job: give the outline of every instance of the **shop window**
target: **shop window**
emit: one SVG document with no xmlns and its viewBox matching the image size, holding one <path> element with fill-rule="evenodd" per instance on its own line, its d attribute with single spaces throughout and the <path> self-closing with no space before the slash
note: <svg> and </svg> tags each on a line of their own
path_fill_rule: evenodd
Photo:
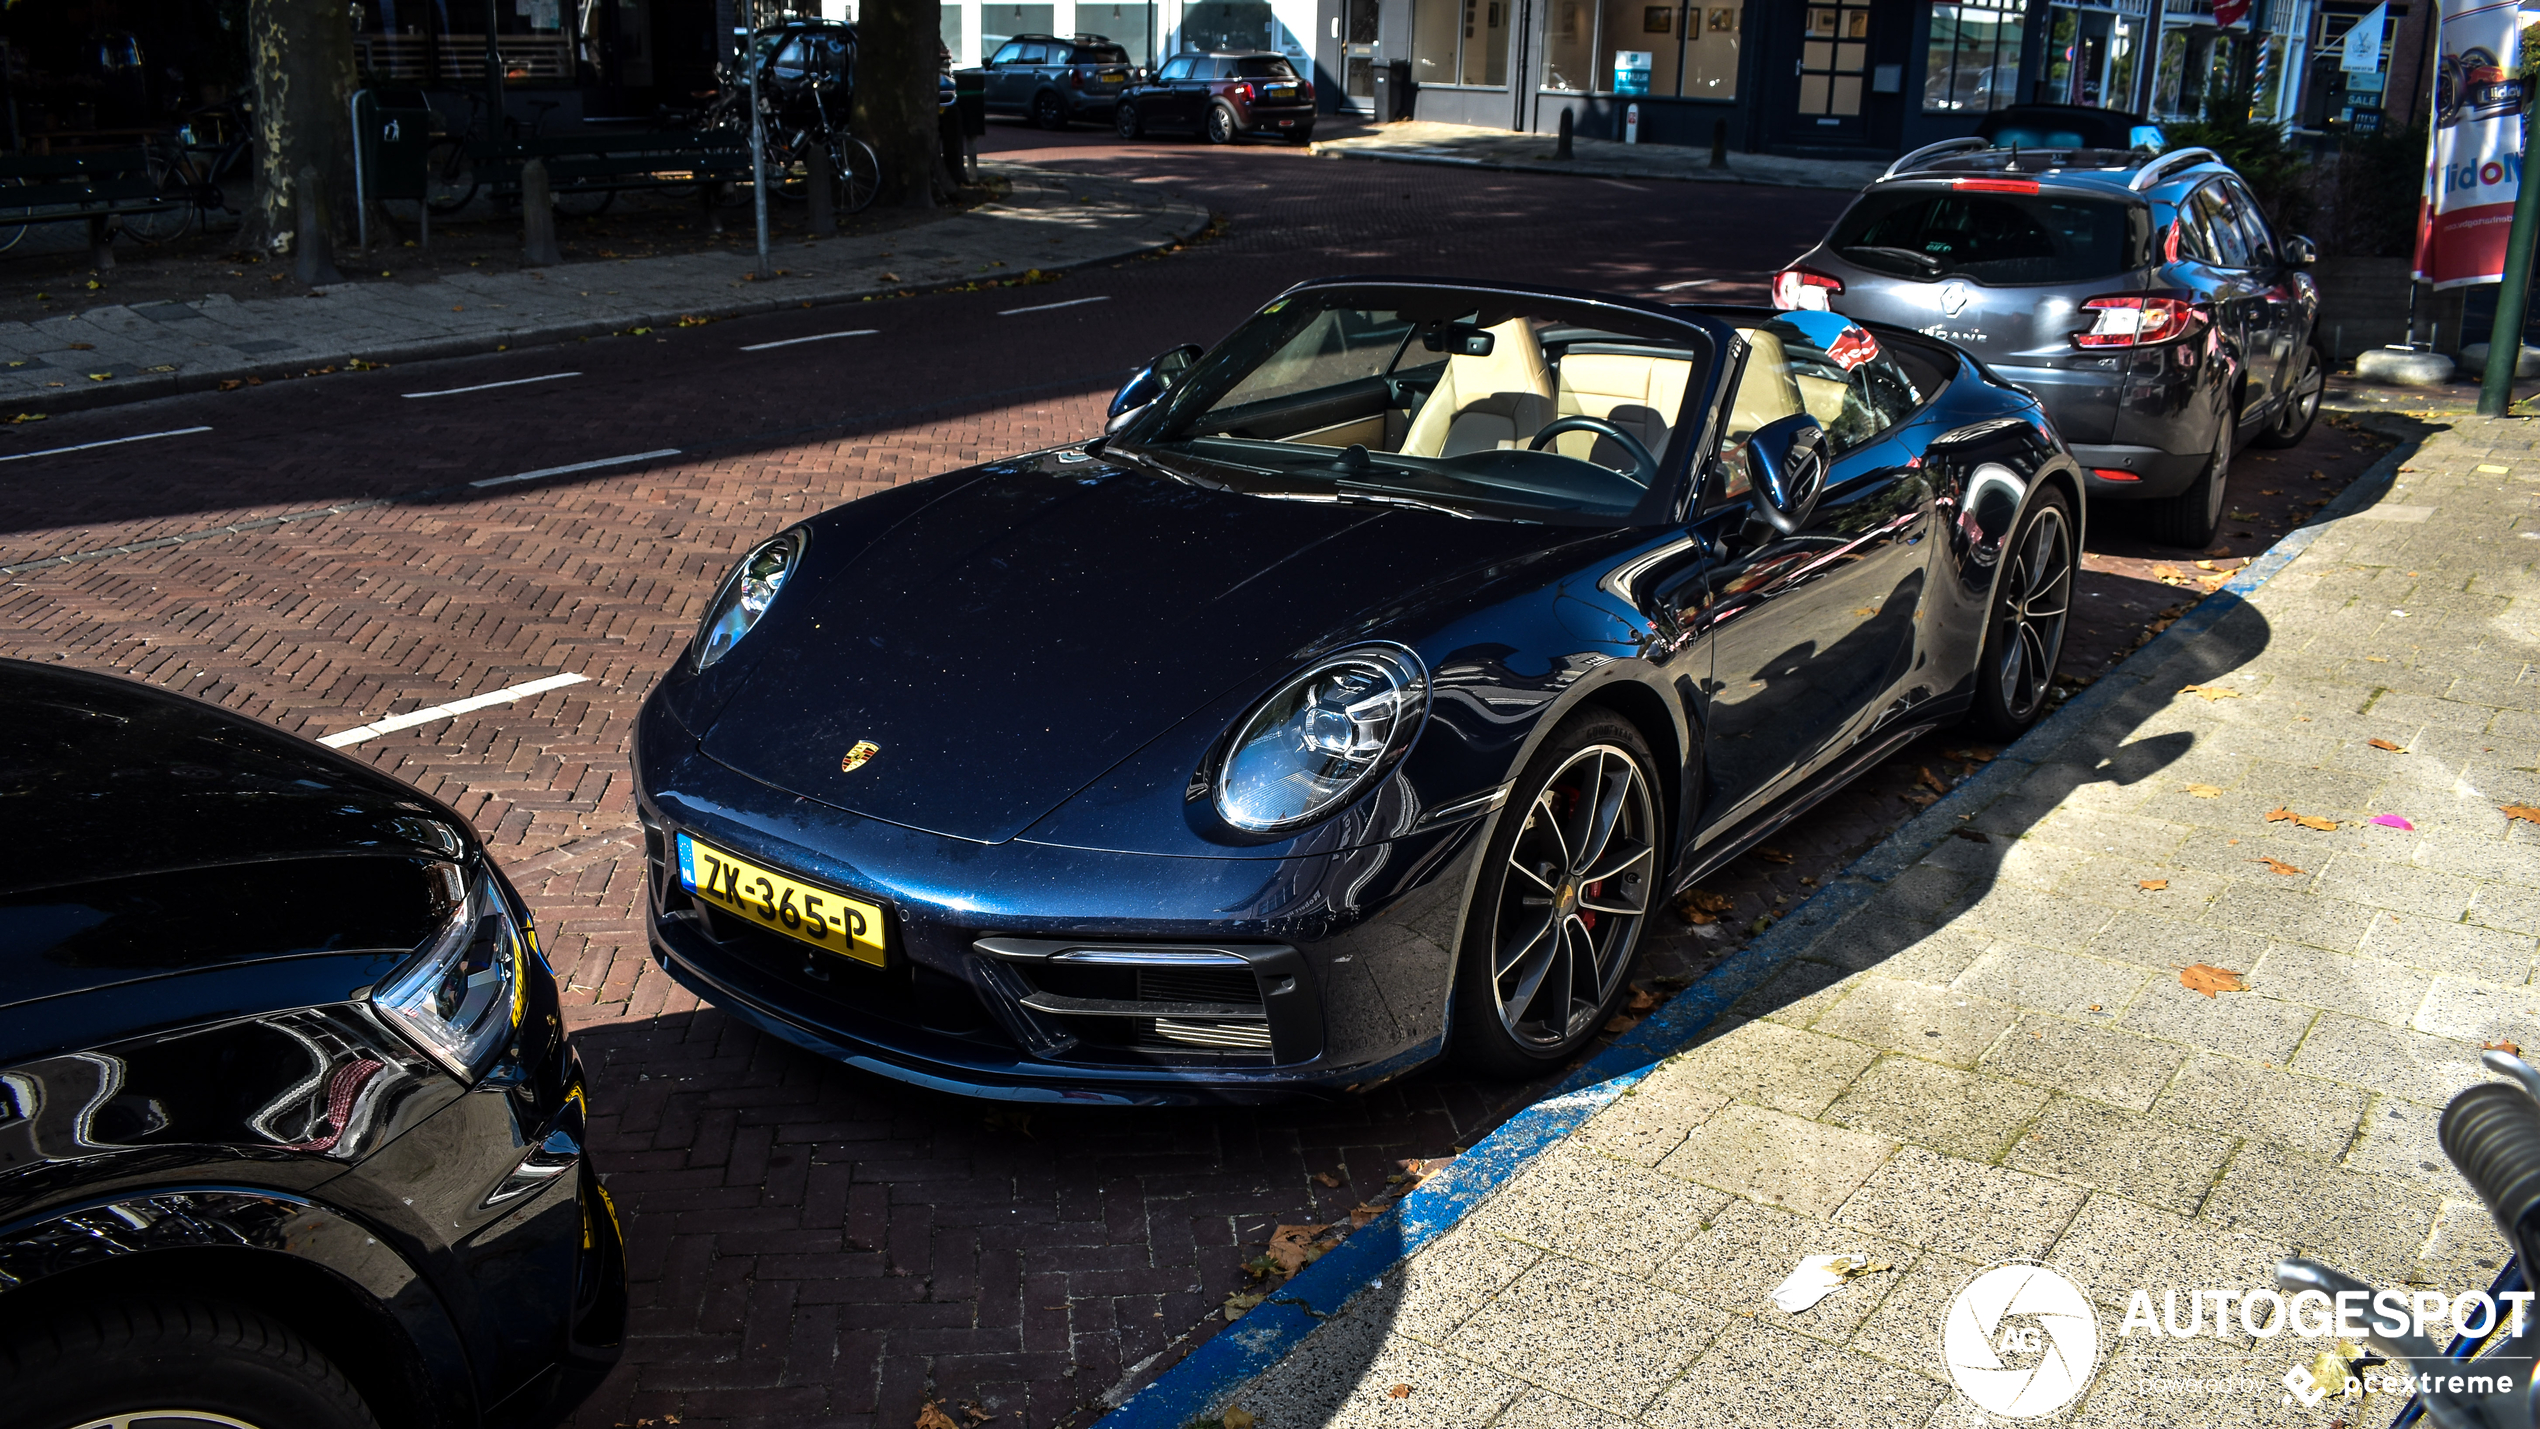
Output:
<svg viewBox="0 0 2540 1429">
<path fill-rule="evenodd" d="M 1143 3 L 1095 3 L 1091 0 L 1080 0 L 1075 11 L 1075 32 L 1101 34 L 1125 50 L 1130 64 L 1144 68 L 1152 63 L 1150 39 L 1154 22 L 1154 6 Z"/>
<path fill-rule="evenodd" d="M 1797 112 L 1803 116 L 1852 117 L 1860 115 L 1868 48 L 1870 11 L 1866 2 L 1840 5 L 1810 5 L 1801 45 Z"/>
<path fill-rule="evenodd" d="M 1182 21 L 1182 49 L 1229 51 L 1251 51 L 1277 49 L 1276 32 L 1271 6 L 1264 0 L 1210 0 L 1185 6 Z M 1088 7 L 1079 6 L 1078 14 L 1083 15 Z"/>
<path fill-rule="evenodd" d="M 1923 106 L 1924 113 L 1984 113 L 2015 103 L 2019 65 L 2025 27 L 2025 0 L 1967 0 L 1933 5 Z"/>
<path fill-rule="evenodd" d="M 1014 34 L 1051 34 L 1055 21 L 1055 7 L 1050 4 L 981 5 L 981 54 L 992 57 Z"/>
<path fill-rule="evenodd" d="M 959 4 L 940 4 L 939 9 L 939 34 L 942 44 L 953 56 L 956 64 L 969 64 L 968 52 L 964 49 L 963 10 Z"/>
<path fill-rule="evenodd" d="M 1685 97 L 1728 100 L 1736 97 L 1740 9 L 1732 5 L 1650 4 L 1645 0 L 1546 0 L 1544 89 L 1554 91 Z M 1634 80 L 1618 82 L 1617 73 L 1624 55 L 1646 56 L 1648 64 L 1627 67 Z"/>
<path fill-rule="evenodd" d="M 1685 21 L 1684 54 L 1680 93 L 1687 97 L 1727 100 L 1737 97 L 1740 7 L 1732 5 L 1696 5 L 1688 7 Z"/>
<path fill-rule="evenodd" d="M 1509 20 L 1513 0 L 1414 0 L 1412 58 L 1415 80 L 1425 85 L 1505 87 Z"/>
<path fill-rule="evenodd" d="M 2155 117 L 2193 119 L 2203 118 L 2207 95 L 2228 91 L 2236 58 L 2237 37 L 2208 26 L 2170 28 L 2163 34 L 2156 68 L 2152 111 Z"/>
<path fill-rule="evenodd" d="M 1643 0 L 1603 0 L 1598 66 L 1593 76 L 1596 88 L 1624 95 L 1671 95 L 1677 92 L 1679 61 L 1676 25 L 1680 12 L 1673 5 L 1652 5 Z M 1634 56 L 1635 63 L 1625 67 L 1617 57 Z"/>
</svg>

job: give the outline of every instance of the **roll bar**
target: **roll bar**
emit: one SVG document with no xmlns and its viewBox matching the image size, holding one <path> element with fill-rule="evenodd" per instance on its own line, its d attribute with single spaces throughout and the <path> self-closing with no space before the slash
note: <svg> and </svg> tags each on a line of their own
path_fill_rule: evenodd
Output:
<svg viewBox="0 0 2540 1429">
<path fill-rule="evenodd" d="M 2205 161 L 2226 162 L 2213 150 L 2203 147 L 2190 147 L 2164 154 L 2148 163 L 2129 182 L 2129 189 L 2138 192 L 2144 191 L 2160 182 L 2169 170 Z"/>
<path fill-rule="evenodd" d="M 1962 151 L 1983 150 L 1993 147 L 1988 140 L 1973 136 L 1965 136 L 1932 144 L 1908 153 L 1894 162 L 1879 178 L 1886 179 L 1922 166 L 1923 161 Z"/>
</svg>

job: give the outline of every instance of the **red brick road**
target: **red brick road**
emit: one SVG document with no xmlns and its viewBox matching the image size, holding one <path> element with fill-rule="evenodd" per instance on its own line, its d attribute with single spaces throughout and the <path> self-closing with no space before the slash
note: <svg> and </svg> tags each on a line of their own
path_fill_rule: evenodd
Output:
<svg viewBox="0 0 2540 1429">
<path fill-rule="evenodd" d="M 1756 276 L 1801 247 L 1843 203 L 1843 194 L 1578 180 L 1314 160 L 1276 149 L 1113 144 L 1082 135 L 1030 155 L 1185 188 L 1230 218 L 1227 236 L 1178 255 L 1072 275 L 1056 286 L 881 302 L 152 403 L 0 429 L 0 455 L 209 423 L 212 432 L 0 465 L 0 567 L 73 557 L 0 576 L 0 653 L 132 674 L 313 735 L 564 671 L 593 682 L 374 740 L 356 752 L 457 806 L 485 833 L 535 904 L 595 1079 L 594 1149 L 629 1220 L 636 1310 L 626 1362 L 575 1424 L 908 1425 L 925 1397 L 967 1400 L 1032 1429 L 1091 1418 L 1107 1391 L 1158 1371 L 1209 1326 L 1273 1224 L 1341 1219 L 1404 1157 L 1451 1154 L 1505 1115 L 1511 1093 L 1431 1072 L 1339 1105 L 1222 1111 L 1038 1110 L 1027 1116 L 876 1080 L 759 1037 L 682 994 L 648 963 L 638 912 L 641 863 L 628 844 L 627 724 L 739 549 L 796 517 L 918 475 L 1092 433 L 1109 390 L 1133 362 L 1181 340 L 1209 340 L 1288 281 L 1339 271 L 1431 271 L 1637 291 L 1709 275 L 1704 297 L 1760 301 Z M 1737 869 L 1741 922 L 1874 841 L 1908 806 L 1865 796 L 1788 830 L 1792 865 Z M 664 448 L 679 457 L 478 492 L 467 481 Z M 1678 933 L 1651 952 L 1653 969 L 1694 968 L 1728 945 Z M 409 399 L 399 394 L 564 371 L 581 377 L 460 397 Z M 864 326 L 881 334 L 743 354 L 741 344 Z M 1097 294 L 1107 302 L 1006 318 L 1003 309 Z"/>
</svg>

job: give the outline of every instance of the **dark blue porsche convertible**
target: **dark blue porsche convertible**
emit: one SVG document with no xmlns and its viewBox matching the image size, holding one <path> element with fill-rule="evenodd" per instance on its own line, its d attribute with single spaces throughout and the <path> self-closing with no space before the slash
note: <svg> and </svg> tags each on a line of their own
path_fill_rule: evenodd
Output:
<svg viewBox="0 0 2540 1429">
<path fill-rule="evenodd" d="M 1364 1089 L 1451 1050 L 1481 1072 L 1525 1076 L 1571 1056 L 1611 1014 L 1645 927 L 1665 900 L 1919 733 L 1961 719 L 2007 739 L 2045 709 L 2065 627 L 2084 515 L 2078 472 L 2036 402 L 1942 342 L 1825 313 L 1697 309 L 1549 289 L 1374 277 L 1308 283 L 1277 297 L 1211 352 L 1178 348 L 1130 380 L 1102 439 L 930 478 L 820 513 L 747 551 L 719 589 L 692 644 L 642 708 L 635 757 L 656 957 L 702 998 L 778 1036 L 885 1076 L 986 1097 L 1156 1103 Z"/>
</svg>

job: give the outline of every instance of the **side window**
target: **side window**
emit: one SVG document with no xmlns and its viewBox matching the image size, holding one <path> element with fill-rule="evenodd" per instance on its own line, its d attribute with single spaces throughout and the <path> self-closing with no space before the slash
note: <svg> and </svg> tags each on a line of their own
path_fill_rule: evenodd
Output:
<svg viewBox="0 0 2540 1429">
<path fill-rule="evenodd" d="M 2250 256 L 2246 238 L 2233 211 L 2233 206 L 2220 184 L 2209 184 L 2197 192 L 2192 201 L 2192 207 L 2213 251 L 2213 263 L 2223 268 L 2244 269 L 2250 266 Z"/>
<path fill-rule="evenodd" d="M 1236 61 L 1221 58 L 1207 61 L 1203 77 L 1212 80 L 1222 80 L 1234 77 Z"/>
<path fill-rule="evenodd" d="M 988 62 L 993 67 L 1018 63 L 1025 47 L 1017 42 L 1009 42 L 995 53 Z"/>
<path fill-rule="evenodd" d="M 1166 62 L 1155 78 L 1160 81 L 1167 82 L 1190 79 L 1191 61 L 1188 57 L 1178 56 Z"/>
<path fill-rule="evenodd" d="M 1728 478 L 1716 498 L 1721 500 L 1742 497 L 1751 486 L 1745 459 L 1745 443 L 1753 432 L 1773 421 L 1807 411 L 1783 340 L 1767 328 L 1740 329 L 1749 349 L 1733 394 L 1719 456 Z"/>
<path fill-rule="evenodd" d="M 1020 62 L 1026 65 L 1042 65 L 1050 62 L 1049 46 L 1044 43 L 1025 44 Z"/>
<path fill-rule="evenodd" d="M 2258 204 L 2243 185 L 2227 182 L 2222 187 L 2226 189 L 2247 242 L 2251 267 L 2272 270 L 2276 265 L 2278 252 L 2274 236 Z"/>
</svg>

